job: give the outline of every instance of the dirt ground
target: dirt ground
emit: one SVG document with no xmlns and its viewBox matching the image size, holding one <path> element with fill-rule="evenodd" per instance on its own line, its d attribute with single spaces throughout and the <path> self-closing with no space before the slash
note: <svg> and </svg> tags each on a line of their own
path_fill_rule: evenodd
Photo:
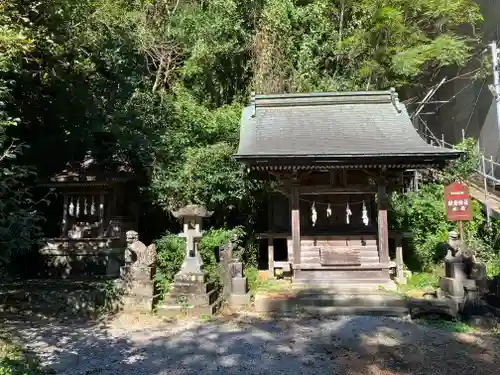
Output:
<svg viewBox="0 0 500 375">
<path fill-rule="evenodd" d="M 184 319 L 170 322 L 146 315 L 123 315 L 102 322 L 49 321 L 42 319 L 38 321 L 16 320 L 5 321 L 3 327 L 21 340 L 58 374 L 85 374 L 89 375 L 132 374 L 164 375 L 195 374 L 278 374 L 399 375 L 443 375 L 448 374 L 495 375 L 500 373 L 500 360 L 498 352 L 500 339 L 497 335 L 481 333 L 454 333 L 402 319 L 380 317 L 358 316 L 329 318 L 293 317 L 271 317 L 247 313 L 208 320 L 198 319 Z"/>
</svg>

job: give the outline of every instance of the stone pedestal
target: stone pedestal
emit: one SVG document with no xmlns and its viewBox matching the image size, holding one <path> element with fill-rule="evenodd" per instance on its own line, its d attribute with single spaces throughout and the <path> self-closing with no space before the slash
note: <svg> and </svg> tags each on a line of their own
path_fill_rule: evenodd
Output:
<svg viewBox="0 0 500 375">
<path fill-rule="evenodd" d="M 463 262 L 445 260 L 445 276 L 440 279 L 440 288 L 444 296 L 450 298 L 459 303 L 463 302 L 465 295 L 465 291 L 464 287 L 467 286 L 471 287 L 476 285 L 474 280 L 468 280 L 467 275 L 465 271 L 465 266 Z"/>
<path fill-rule="evenodd" d="M 212 289 L 210 283 L 206 282 L 206 278 L 203 272 L 195 273 L 189 273 L 185 274 L 180 272 L 176 275 L 163 304 L 157 308 L 157 313 L 164 316 L 191 315 L 210 315 L 214 314 L 220 304 L 216 291 Z"/>
<path fill-rule="evenodd" d="M 239 307 L 249 305 L 251 301 L 251 298 L 247 283 L 246 277 L 233 277 L 231 281 L 231 292 L 228 299 L 229 299 L 228 303 L 229 303 L 231 307 Z"/>
<path fill-rule="evenodd" d="M 134 265 L 121 267 L 121 277 L 123 292 L 122 302 L 123 310 L 127 312 L 136 312 L 149 313 L 152 311 L 153 303 L 153 282 L 151 276 L 152 272 L 152 268 L 147 266 L 132 266 Z"/>
<path fill-rule="evenodd" d="M 482 294 L 485 288 L 486 282 L 486 270 L 485 265 L 474 260 L 473 252 L 463 246 L 457 250 L 457 246 L 451 246 L 452 242 L 450 241 L 450 246 L 445 261 L 445 276 L 440 279 L 440 286 L 439 293 L 440 297 L 445 299 L 451 304 L 464 316 L 471 316 L 477 313 L 483 313 L 485 310 L 481 307 L 482 303 Z M 451 232 L 450 237 L 455 235 Z"/>
<path fill-rule="evenodd" d="M 172 212 L 175 217 L 183 220 L 183 232 L 178 235 L 186 239 L 186 254 L 180 270 L 174 278 L 173 282 L 163 304 L 157 308 L 157 313 L 168 316 L 185 315 L 196 315 L 205 314 L 212 315 L 219 306 L 219 302 L 217 294 L 210 284 L 206 282 L 206 277 L 203 270 L 203 262 L 200 254 L 198 250 L 198 241 L 203 236 L 202 227 L 202 219 L 211 216 L 212 212 L 207 211 L 204 207 L 195 205 L 188 205 L 176 211 Z"/>
</svg>

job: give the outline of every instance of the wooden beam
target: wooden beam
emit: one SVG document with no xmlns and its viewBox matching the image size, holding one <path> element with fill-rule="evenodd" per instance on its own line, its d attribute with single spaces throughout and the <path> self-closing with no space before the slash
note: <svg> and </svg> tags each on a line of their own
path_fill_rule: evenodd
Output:
<svg viewBox="0 0 500 375">
<path fill-rule="evenodd" d="M 298 186 L 293 186 L 290 200 L 291 206 L 292 245 L 293 251 L 293 264 L 300 264 L 300 228 L 300 221 L 299 198 L 299 190 Z"/>
<path fill-rule="evenodd" d="M 387 214 L 388 208 L 388 200 L 387 195 L 386 182 L 384 178 L 380 178 L 378 186 L 378 242 L 379 258 L 381 263 L 389 264 L 389 250 L 388 227 L 388 218 Z"/>
<path fill-rule="evenodd" d="M 377 187 L 368 185 L 353 185 L 346 187 L 333 187 L 329 185 L 310 185 L 306 186 L 301 186 L 298 188 L 300 194 L 305 195 L 328 194 L 375 194 L 377 191 Z"/>
<path fill-rule="evenodd" d="M 280 238 L 285 239 L 291 236 L 291 232 L 273 232 L 264 232 L 256 233 L 256 239 L 265 239 L 271 237 L 276 238 Z M 320 233 L 314 234 L 310 234 L 309 236 L 317 237 L 326 236 L 333 236 L 348 237 L 353 236 L 353 233 L 349 233 L 337 232 L 333 231 L 329 234 Z M 389 231 L 389 238 L 394 238 L 399 235 L 403 238 L 412 238 L 413 234 L 410 232 L 393 231 Z M 367 234 L 361 234 L 360 236 L 366 236 Z M 304 236 L 308 236 L 305 233 Z M 373 234 L 368 234 L 370 236 Z"/>
</svg>

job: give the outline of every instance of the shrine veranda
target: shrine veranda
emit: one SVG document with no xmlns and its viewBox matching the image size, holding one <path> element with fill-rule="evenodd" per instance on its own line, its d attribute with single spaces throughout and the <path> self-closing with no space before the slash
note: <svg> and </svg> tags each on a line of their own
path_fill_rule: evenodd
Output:
<svg viewBox="0 0 500 375">
<path fill-rule="evenodd" d="M 259 238 L 267 241 L 268 268 L 272 277 L 275 267 L 291 270 L 294 284 L 302 285 L 348 283 L 352 284 L 365 283 L 384 285 L 390 281 L 389 237 L 393 235 L 399 243 L 402 234 L 391 234 L 388 227 L 388 194 L 395 189 L 403 189 L 408 170 L 445 167 L 447 161 L 460 157 L 461 152 L 428 145 L 416 132 L 403 104 L 399 103 L 396 92 L 392 91 L 370 92 L 253 95 L 251 105 L 244 108 L 242 113 L 239 150 L 236 156 L 247 168 L 253 178 L 278 182 L 279 189 L 269 197 L 266 231 L 259 233 Z M 402 264 L 401 248 L 398 243 L 398 262 Z"/>
</svg>

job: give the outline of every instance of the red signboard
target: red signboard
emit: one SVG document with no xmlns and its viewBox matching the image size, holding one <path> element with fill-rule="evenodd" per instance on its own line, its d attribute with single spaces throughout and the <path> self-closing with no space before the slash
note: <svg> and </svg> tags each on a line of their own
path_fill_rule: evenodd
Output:
<svg viewBox="0 0 500 375">
<path fill-rule="evenodd" d="M 467 221 L 472 220 L 472 209 L 470 200 L 469 195 L 469 189 L 467 185 L 461 184 L 452 184 L 444 187 L 444 191 L 446 211 L 447 219 L 450 221 Z"/>
</svg>

